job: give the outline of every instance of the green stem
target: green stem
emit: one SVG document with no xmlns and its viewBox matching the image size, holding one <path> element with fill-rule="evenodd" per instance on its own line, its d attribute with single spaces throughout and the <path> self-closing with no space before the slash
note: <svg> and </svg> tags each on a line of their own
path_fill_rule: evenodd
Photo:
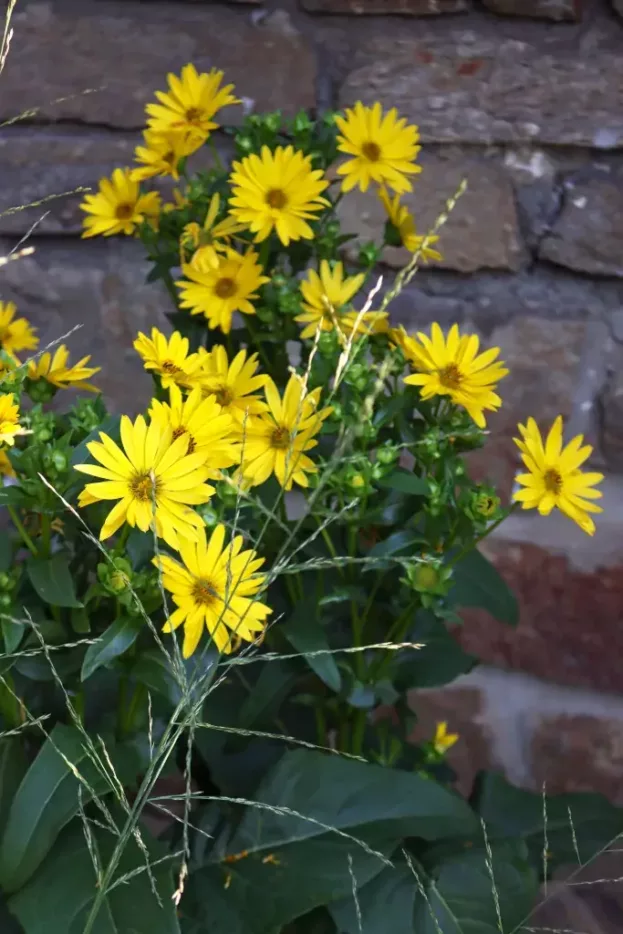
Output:
<svg viewBox="0 0 623 934">
<path fill-rule="evenodd" d="M 130 698 L 129 703 L 123 703 L 127 697 L 128 680 L 126 676 L 122 684 L 121 706 L 119 712 L 119 728 L 121 736 L 126 736 L 132 733 L 137 713 L 144 699 L 146 690 L 145 685 L 141 683 L 136 684 Z"/>
<path fill-rule="evenodd" d="M 356 755 L 362 755 L 363 751 L 366 723 L 367 725 L 367 712 L 364 710 L 357 710 L 354 719 L 352 737 L 352 753 Z"/>
<path fill-rule="evenodd" d="M 327 741 L 327 734 L 326 719 L 324 711 L 319 705 L 315 709 L 315 714 L 317 737 L 318 745 L 325 746 Z"/>
<path fill-rule="evenodd" d="M 42 555 L 49 558 L 51 546 L 51 517 L 45 514 L 41 514 L 41 537 Z"/>
<path fill-rule="evenodd" d="M 513 503 L 507 511 L 499 518 L 494 522 L 480 535 L 472 542 L 458 553 L 448 565 L 448 569 L 451 569 L 468 554 L 475 550 L 480 543 L 485 539 L 498 527 L 514 512 L 518 505 L 517 503 Z"/>
<path fill-rule="evenodd" d="M 215 163 L 217 168 L 220 172 L 224 172 L 225 170 L 224 166 L 217 148 L 211 136 L 208 139 L 208 145 L 212 152 L 214 156 Z"/>
<path fill-rule="evenodd" d="M 14 525 L 21 537 L 24 543 L 34 556 L 38 556 L 38 551 L 31 538 L 24 527 L 14 507 L 8 504 L 7 508 Z"/>
<path fill-rule="evenodd" d="M 419 606 L 419 599 L 414 599 L 408 605 L 403 612 L 399 615 L 391 626 L 387 634 L 385 642 L 403 642 L 406 629 L 410 622 L 414 611 Z M 367 679 L 369 682 L 376 683 L 384 673 L 392 658 L 394 650 L 389 650 L 372 665 Z"/>
<path fill-rule="evenodd" d="M 252 316 L 247 315 L 245 318 L 245 323 L 255 349 L 257 350 L 267 373 L 270 373 L 271 365 L 260 340 L 254 324 L 251 323 Z"/>
</svg>

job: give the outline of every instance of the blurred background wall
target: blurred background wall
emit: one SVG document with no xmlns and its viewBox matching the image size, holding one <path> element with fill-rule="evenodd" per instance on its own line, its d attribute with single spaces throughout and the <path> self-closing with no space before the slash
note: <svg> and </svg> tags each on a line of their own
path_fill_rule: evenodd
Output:
<svg viewBox="0 0 623 934">
<path fill-rule="evenodd" d="M 482 613 L 466 612 L 461 641 L 488 664 L 453 686 L 418 699 L 424 730 L 436 719 L 446 719 L 465 739 L 452 752 L 466 790 L 477 766 L 500 767 L 519 784 L 556 790 L 597 789 L 623 804 L 623 366 L 623 0 L 299 0 L 217 3 L 201 0 L 18 0 L 10 56 L 0 83 L 0 120 L 23 117 L 0 128 L 0 255 L 29 233 L 34 255 L 0 269 L 0 300 L 11 300 L 39 327 L 44 343 L 82 324 L 69 340 L 75 354 L 89 353 L 103 369 L 99 382 L 114 410 L 134 411 L 147 400 L 150 386 L 131 347 L 136 331 L 164 324 L 168 297 L 158 285 L 147 285 L 140 246 L 124 239 L 80 242 L 79 193 L 45 201 L 45 197 L 93 185 L 116 166 L 129 164 L 142 127 L 144 103 L 186 62 L 224 69 L 248 110 L 282 109 L 285 113 L 379 101 L 421 126 L 423 170 L 410 201 L 421 231 L 427 230 L 464 176 L 469 187 L 442 233 L 443 264 L 421 272 L 393 306 L 393 317 L 408 326 L 458 322 L 499 347 L 512 372 L 502 386 L 504 409 L 490 420 L 491 436 L 485 453 L 473 458 L 472 470 L 491 477 L 508 498 L 516 465 L 511 438 L 517 422 L 532 413 L 545 425 L 562 412 L 571 433 L 584 432 L 596 447 L 594 465 L 606 473 L 604 511 L 593 541 L 565 520 L 513 517 L 486 548 L 521 599 L 521 625 L 513 632 Z M 344 223 L 366 240 L 381 233 L 382 219 L 373 194 L 349 198 Z M 406 257 L 392 249 L 383 268 L 387 283 Z M 231 152 L 225 133 L 214 137 L 223 158 Z M 9 210 L 43 198 L 38 208 Z"/>
</svg>

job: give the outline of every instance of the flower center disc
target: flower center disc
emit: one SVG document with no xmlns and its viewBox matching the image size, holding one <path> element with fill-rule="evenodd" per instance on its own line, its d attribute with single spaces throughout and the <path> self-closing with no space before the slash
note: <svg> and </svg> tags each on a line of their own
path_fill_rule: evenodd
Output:
<svg viewBox="0 0 623 934">
<path fill-rule="evenodd" d="M 270 441 L 271 445 L 274 449 L 283 450 L 287 449 L 290 444 L 290 433 L 286 427 L 279 427 L 273 430 Z"/>
<path fill-rule="evenodd" d="M 134 212 L 134 206 L 131 204 L 126 202 L 122 202 L 117 205 L 115 213 L 118 220 L 128 220 L 133 216 Z"/>
<path fill-rule="evenodd" d="M 381 157 L 381 150 L 378 144 L 372 141 L 369 141 L 362 144 L 362 154 L 371 162 L 378 162 Z"/>
<path fill-rule="evenodd" d="M 197 579 L 194 583 L 191 594 L 195 602 L 205 606 L 209 606 L 215 603 L 218 598 L 218 595 L 212 582 L 206 579 Z"/>
<path fill-rule="evenodd" d="M 130 489 L 134 497 L 140 501 L 145 502 L 151 500 L 154 489 L 154 485 L 151 478 L 148 474 L 139 474 L 133 478 L 130 484 Z"/>
<path fill-rule="evenodd" d="M 180 368 L 170 360 L 166 360 L 162 362 L 161 367 L 162 371 L 168 374 L 174 374 L 180 372 Z"/>
<path fill-rule="evenodd" d="M 287 204 L 288 200 L 282 189 L 270 189 L 266 195 L 266 202 L 271 208 L 279 210 L 284 208 Z"/>
<path fill-rule="evenodd" d="M 202 115 L 202 111 L 197 108 L 189 108 L 185 113 L 185 117 L 187 122 L 195 125 L 199 123 L 201 119 Z"/>
<path fill-rule="evenodd" d="M 186 435 L 188 440 L 188 445 L 187 454 L 192 454 L 196 447 L 196 443 L 193 437 L 187 429 L 182 426 L 178 426 L 173 432 L 172 440 L 175 441 L 181 436 Z"/>
<path fill-rule="evenodd" d="M 236 293 L 237 289 L 235 281 L 227 276 L 218 280 L 215 287 L 215 294 L 222 299 L 227 299 L 233 297 Z"/>
<path fill-rule="evenodd" d="M 218 404 L 225 407 L 231 404 L 233 400 L 232 394 L 228 387 L 224 386 L 221 386 L 212 390 L 212 391 L 216 398 Z"/>
<path fill-rule="evenodd" d="M 456 390 L 460 387 L 463 377 L 460 370 L 456 364 L 450 364 L 439 372 L 439 380 L 442 386 L 451 390 Z"/>
<path fill-rule="evenodd" d="M 550 469 L 545 472 L 543 479 L 545 487 L 547 491 L 556 494 L 560 493 L 562 486 L 562 478 L 558 470 L 554 469 Z"/>
</svg>

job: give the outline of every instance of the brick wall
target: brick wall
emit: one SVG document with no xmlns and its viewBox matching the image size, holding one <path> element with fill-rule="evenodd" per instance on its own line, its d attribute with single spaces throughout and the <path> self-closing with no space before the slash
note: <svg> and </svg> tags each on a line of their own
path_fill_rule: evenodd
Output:
<svg viewBox="0 0 623 934">
<path fill-rule="evenodd" d="M 168 299 L 157 287 L 145 285 L 139 246 L 126 240 L 80 242 L 79 196 L 64 196 L 32 209 L 2 213 L 8 208 L 92 184 L 117 165 L 129 164 L 143 122 L 143 106 L 167 75 L 188 61 L 224 69 L 248 108 L 298 110 L 381 100 L 421 126 L 425 170 L 411 200 L 422 230 L 465 176 L 470 187 L 443 232 L 443 265 L 420 274 L 395 305 L 394 316 L 408 325 L 459 321 L 500 346 L 512 373 L 502 386 L 506 405 L 492 421 L 487 455 L 474 460 L 473 470 L 490 473 L 507 495 L 516 466 L 510 436 L 517 421 L 532 413 L 547 421 L 560 412 L 593 440 L 606 480 L 605 512 L 593 541 L 563 520 L 515 517 L 487 548 L 520 596 L 522 610 L 519 630 L 511 633 L 479 614 L 466 615 L 463 640 L 489 664 L 448 690 L 417 699 L 426 720 L 442 714 L 466 736 L 456 753 L 465 785 L 477 764 L 497 764 L 521 784 L 598 788 L 623 802 L 619 778 L 623 756 L 623 309 L 623 0 L 295 0 L 219 3 L 191 0 L 20 0 L 13 22 L 16 35 L 0 85 L 0 122 L 25 111 L 25 118 L 0 129 L 0 255 L 31 229 L 35 255 L 1 270 L 0 297 L 14 300 L 50 340 L 82 323 L 71 339 L 76 351 L 91 352 L 104 369 L 100 382 L 115 409 L 136 409 L 138 386 L 149 392 L 130 345 L 136 331 L 162 322 Z M 381 230 L 376 199 L 360 195 L 345 201 L 346 220 L 365 238 Z M 384 258 L 387 277 L 405 258 L 395 249 Z M 217 144 L 228 155 L 224 136 Z"/>
</svg>

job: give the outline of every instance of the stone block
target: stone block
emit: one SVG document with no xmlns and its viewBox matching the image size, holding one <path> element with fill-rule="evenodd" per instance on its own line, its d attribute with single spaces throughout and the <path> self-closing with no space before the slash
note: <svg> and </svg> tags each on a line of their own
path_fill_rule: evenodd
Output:
<svg viewBox="0 0 623 934">
<path fill-rule="evenodd" d="M 503 169 L 493 161 L 457 157 L 452 159 L 428 158 L 423 162 L 423 172 L 414 179 L 413 192 L 403 197 L 414 217 L 419 234 L 423 234 L 430 230 L 445 207 L 445 202 L 455 193 L 464 178 L 468 187 L 440 232 L 438 247 L 444 260 L 434 266 L 469 273 L 482 269 L 519 270 L 524 256 L 512 186 Z M 359 243 L 370 240 L 381 242 L 386 216 L 384 209 L 375 192 L 370 188 L 365 194 L 356 189 L 345 195 L 339 207 L 343 229 L 347 232 L 358 232 L 358 239 L 347 244 L 347 254 L 356 258 Z M 383 261 L 390 266 L 402 269 L 409 260 L 409 253 L 402 248 L 388 247 L 383 254 Z"/>
<path fill-rule="evenodd" d="M 525 23 L 510 36 L 500 31 L 467 31 L 451 21 L 439 28 L 427 22 L 416 33 L 403 37 L 378 36 L 362 46 L 351 60 L 350 71 L 340 88 L 340 106 L 349 106 L 359 99 L 369 105 L 378 100 L 386 108 L 396 106 L 403 117 L 418 125 L 424 142 L 442 143 L 457 142 L 488 145 L 531 143 L 615 149 L 623 144 L 623 60 L 612 29 L 601 23 L 581 36 L 583 53 L 564 30 L 533 30 Z"/>
<path fill-rule="evenodd" d="M 302 7 L 309 12 L 329 14 L 380 15 L 395 14 L 413 16 L 435 16 L 447 13 L 456 13 L 466 11 L 469 7 L 468 0 L 301 0 Z"/>
<path fill-rule="evenodd" d="M 227 81 L 234 83 L 247 108 L 261 111 L 281 109 L 289 114 L 314 105 L 315 57 L 308 43 L 296 31 L 286 11 L 277 11 L 254 23 L 245 10 L 216 4 L 203 5 L 102 2 L 65 7 L 49 2 L 34 2 L 18 9 L 13 18 L 16 39 L 2 77 L 3 91 L 0 118 L 10 118 L 29 110 L 40 120 L 68 120 L 127 129 L 141 128 L 144 124 L 144 105 L 153 98 L 155 89 L 165 89 L 167 72 L 179 72 L 184 63 L 193 62 L 199 70 L 224 69 Z M 231 107 L 219 115 L 223 124 L 240 122 L 244 114 L 244 107 Z"/>
<path fill-rule="evenodd" d="M 539 252 L 541 258 L 582 273 L 599 276 L 610 276 L 623 277 L 623 172 L 611 174 L 597 173 L 590 179 L 576 183 L 571 179 L 565 187 L 562 210 L 550 232 L 542 241 Z"/>
<path fill-rule="evenodd" d="M 580 0 L 483 0 L 485 6 L 496 13 L 505 15 L 562 21 L 576 21 L 580 19 L 582 13 Z"/>
<path fill-rule="evenodd" d="M 134 241 L 117 239 L 87 242 L 39 241 L 33 255 L 11 262 L 0 269 L 0 300 L 15 302 L 19 311 L 39 329 L 40 349 L 78 327 L 65 341 L 70 349 L 72 360 L 91 353 L 93 364 L 103 368 L 94 381 L 103 392 L 113 411 L 134 414 L 143 409 L 151 397 L 152 380 L 144 371 L 132 345 L 138 330 L 149 331 L 154 326 L 171 331 L 164 314 L 172 310 L 170 300 L 160 283 L 146 284 L 145 278 L 150 266 L 143 260 L 141 246 Z M 8 241 L 0 241 L 0 255 L 5 255 L 13 244 Z"/>
</svg>

